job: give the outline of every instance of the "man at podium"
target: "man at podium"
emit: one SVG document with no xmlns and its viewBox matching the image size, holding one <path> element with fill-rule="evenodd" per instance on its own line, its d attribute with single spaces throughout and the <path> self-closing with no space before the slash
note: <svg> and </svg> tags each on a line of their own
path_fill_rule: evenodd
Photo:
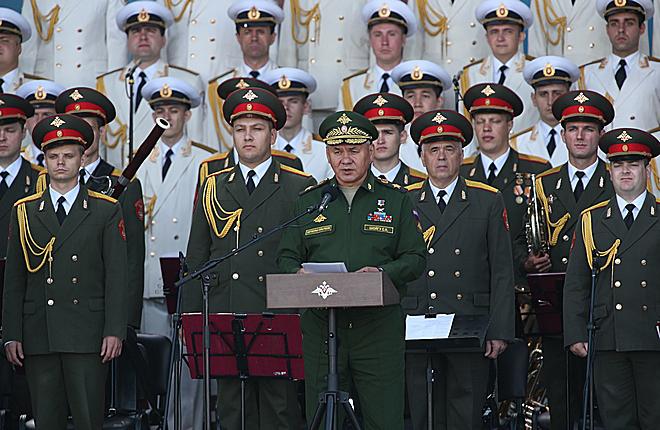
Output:
<svg viewBox="0 0 660 430">
<path fill-rule="evenodd" d="M 422 236 L 414 217 L 412 204 L 402 188 L 374 176 L 369 169 L 374 154 L 372 142 L 378 137 L 378 131 L 367 118 L 355 112 L 339 111 L 326 118 L 320 126 L 320 133 L 326 145 L 326 153 L 335 176 L 305 191 L 298 199 L 295 210 L 298 214 L 311 205 L 317 205 L 327 191 L 339 196 L 322 214 L 308 216 L 298 223 L 299 227 L 286 230 L 280 246 L 278 264 L 284 273 L 302 273 L 301 264 L 305 262 L 343 262 L 350 272 L 386 272 L 401 294 L 405 294 L 405 285 L 420 276 L 425 266 L 425 250 Z M 341 309 L 337 310 L 337 336 L 340 340 L 338 363 L 341 391 L 348 391 L 348 381 L 352 379 L 356 392 L 350 394 L 360 400 L 365 429 L 403 429 L 404 390 L 404 315 L 399 304 L 382 307 Z M 325 390 L 328 360 L 325 342 L 327 334 L 327 311 L 311 308 L 303 312 L 301 318 L 306 385 L 306 414 L 309 423 L 313 418 L 319 393 Z"/>
</svg>

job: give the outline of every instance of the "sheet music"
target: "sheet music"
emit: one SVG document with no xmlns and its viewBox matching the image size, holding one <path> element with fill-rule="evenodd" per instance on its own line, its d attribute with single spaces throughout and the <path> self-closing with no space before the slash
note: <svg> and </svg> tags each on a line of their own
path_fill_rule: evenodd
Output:
<svg viewBox="0 0 660 430">
<path fill-rule="evenodd" d="M 310 262 L 301 264 L 306 273 L 348 273 L 347 268 L 343 262 L 321 263 Z"/>
<path fill-rule="evenodd" d="M 423 315 L 406 317 L 406 329 L 405 340 L 421 340 L 444 339 L 449 337 L 455 314 L 438 314 L 433 318 L 428 318 Z"/>
</svg>

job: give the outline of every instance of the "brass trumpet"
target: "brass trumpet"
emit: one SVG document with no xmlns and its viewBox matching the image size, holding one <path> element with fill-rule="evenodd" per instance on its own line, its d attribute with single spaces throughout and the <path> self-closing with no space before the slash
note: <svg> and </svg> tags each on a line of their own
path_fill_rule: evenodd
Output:
<svg viewBox="0 0 660 430">
<path fill-rule="evenodd" d="M 549 252 L 548 229 L 546 222 L 546 215 L 544 207 L 538 198 L 536 182 L 536 175 L 531 173 L 516 173 L 516 183 L 522 187 L 527 198 L 527 211 L 525 217 L 525 231 L 528 248 L 528 253 L 533 253 L 537 255 Z"/>
</svg>

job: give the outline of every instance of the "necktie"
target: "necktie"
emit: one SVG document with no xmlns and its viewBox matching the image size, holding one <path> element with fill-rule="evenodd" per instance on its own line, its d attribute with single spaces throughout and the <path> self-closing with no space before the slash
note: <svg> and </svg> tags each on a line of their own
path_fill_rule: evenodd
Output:
<svg viewBox="0 0 660 430">
<path fill-rule="evenodd" d="M 574 193 L 575 201 L 578 202 L 584 190 L 584 185 L 582 179 L 585 175 L 586 174 L 582 171 L 578 171 L 574 174 L 577 176 L 578 180 L 574 190 Z"/>
<path fill-rule="evenodd" d="M 8 189 L 8 185 L 6 181 L 6 179 L 9 174 L 9 172 L 5 171 L 1 172 L 0 171 L 0 175 L 2 178 L 0 182 L 0 199 L 3 197 Z"/>
<path fill-rule="evenodd" d="M 556 143 L 555 139 L 556 131 L 552 128 L 550 132 L 550 137 L 549 141 L 547 145 L 547 150 L 550 157 L 552 157 L 553 154 L 556 148 Z"/>
<path fill-rule="evenodd" d="M 624 219 L 624 222 L 628 230 L 629 229 L 630 229 L 634 221 L 633 210 L 635 209 L 635 205 L 633 204 L 627 204 L 624 208 L 628 211 Z"/>
<path fill-rule="evenodd" d="M 173 154 L 173 152 L 171 148 L 166 152 L 165 159 L 165 160 L 162 167 L 162 179 L 164 180 L 172 163 L 172 159 L 171 158 Z"/>
<path fill-rule="evenodd" d="M 621 89 L 627 77 L 627 75 L 625 69 L 626 63 L 625 59 L 621 59 L 619 62 L 619 67 L 616 72 L 615 74 L 615 78 L 618 88 Z"/>
<path fill-rule="evenodd" d="M 499 77 L 498 84 L 503 84 L 505 81 L 506 77 L 505 72 L 508 68 L 508 66 L 504 65 L 502 65 L 499 69 L 500 75 Z"/>
<path fill-rule="evenodd" d="M 246 183 L 247 190 L 250 195 L 256 188 L 255 184 L 254 179 L 253 179 L 256 174 L 255 170 L 250 170 L 247 175 L 248 179 Z"/>
<path fill-rule="evenodd" d="M 64 196 L 60 196 L 57 201 L 58 204 L 56 212 L 56 215 L 60 225 L 62 225 L 67 215 L 63 205 L 66 200 Z"/>
<path fill-rule="evenodd" d="M 3 80 L 5 79 L 0 78 L 0 93 L 4 93 L 4 91 L 3 86 L 5 81 Z"/>
<path fill-rule="evenodd" d="M 496 172 L 497 168 L 494 162 L 491 162 L 491 163 L 489 167 L 489 174 L 487 180 L 488 184 L 491 185 L 494 181 L 496 177 L 495 170 Z"/>
<path fill-rule="evenodd" d="M 257 79 L 259 77 L 260 73 L 259 71 L 253 70 L 248 73 L 254 78 Z"/>
<path fill-rule="evenodd" d="M 389 92 L 389 86 L 387 82 L 387 80 L 390 78 L 390 74 L 388 73 L 383 73 L 382 78 L 383 81 L 381 86 L 380 88 L 380 92 L 383 93 Z"/>
<path fill-rule="evenodd" d="M 293 146 L 287 143 L 287 144 L 284 148 L 285 151 L 289 153 L 291 153 L 293 150 Z"/>
<path fill-rule="evenodd" d="M 437 204 L 439 209 L 442 214 L 446 208 L 447 205 L 443 197 L 447 194 L 445 190 L 439 190 L 437 194 L 438 200 Z"/>
<path fill-rule="evenodd" d="M 87 182 L 87 171 L 83 168 L 82 168 L 79 173 L 80 181 L 83 185 L 84 184 Z"/>
<path fill-rule="evenodd" d="M 140 79 L 136 93 L 135 106 L 136 113 L 138 109 L 141 101 L 142 101 L 142 94 L 141 92 L 143 88 L 146 84 L 146 75 L 142 70 L 139 75 L 138 75 Z"/>
<path fill-rule="evenodd" d="M 45 154 L 41 153 L 37 155 L 36 159 L 39 166 L 44 167 L 44 155 Z"/>
</svg>

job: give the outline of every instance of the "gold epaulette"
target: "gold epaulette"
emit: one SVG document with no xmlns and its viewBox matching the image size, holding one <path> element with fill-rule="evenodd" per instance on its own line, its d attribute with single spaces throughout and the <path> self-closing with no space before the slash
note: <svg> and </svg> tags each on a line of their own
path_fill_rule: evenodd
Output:
<svg viewBox="0 0 660 430">
<path fill-rule="evenodd" d="M 213 154 L 217 151 L 216 150 L 210 147 L 200 143 L 193 141 L 191 141 L 191 145 L 198 148 L 206 151 Z"/>
<path fill-rule="evenodd" d="M 547 164 L 548 160 L 544 159 L 544 158 L 532 155 L 521 153 L 517 154 L 521 160 L 533 162 L 541 164 Z"/>
<path fill-rule="evenodd" d="M 230 153 L 231 152 L 227 151 L 225 152 L 217 153 L 205 159 L 201 162 L 201 164 L 208 163 L 213 162 L 211 161 L 223 160 L 227 158 L 230 154 Z"/>
<path fill-rule="evenodd" d="M 428 175 L 422 172 L 412 168 L 409 168 L 409 175 L 419 179 L 425 179 L 429 176 Z"/>
<path fill-rule="evenodd" d="M 312 139 L 320 142 L 323 142 L 323 138 L 318 134 L 314 133 L 313 135 L 312 133 Z"/>
<path fill-rule="evenodd" d="M 95 198 L 107 201 L 111 203 L 117 203 L 117 200 L 111 197 L 104 194 L 89 190 L 88 191 L 89 196 Z"/>
<path fill-rule="evenodd" d="M 473 188 L 477 188 L 485 190 L 493 193 L 497 193 L 499 190 L 496 188 L 480 182 L 468 180 L 466 179 L 465 181 L 467 186 Z"/>
<path fill-rule="evenodd" d="M 584 214 L 593 210 L 596 209 L 609 205 L 610 199 L 603 201 L 596 204 L 583 210 L 580 215 L 584 215 Z"/>
<path fill-rule="evenodd" d="M 14 207 L 16 207 L 24 203 L 36 200 L 42 197 L 43 193 L 43 191 L 39 191 L 41 192 L 37 192 L 34 194 L 30 195 L 18 200 L 14 203 Z"/>
<path fill-rule="evenodd" d="M 122 171 L 118 169 L 115 168 L 111 173 L 111 176 L 121 176 Z"/>
<path fill-rule="evenodd" d="M 369 69 L 367 68 L 358 71 L 343 78 L 342 81 L 346 81 L 363 74 L 367 73 Z"/>
<path fill-rule="evenodd" d="M 424 184 L 423 180 L 422 182 L 417 182 L 417 183 L 406 186 L 405 189 L 408 191 L 413 191 L 418 190 L 422 188 Z"/>
<path fill-rule="evenodd" d="M 654 56 L 650 56 L 650 55 L 646 57 L 649 61 L 656 62 L 660 62 L 660 58 Z"/>
<path fill-rule="evenodd" d="M 483 63 L 485 60 L 485 58 L 480 58 L 482 59 L 479 59 L 469 63 L 463 67 L 463 70 L 466 70 L 475 65 Z"/>
<path fill-rule="evenodd" d="M 656 203 L 660 204 L 660 198 L 656 198 Z"/>
<path fill-rule="evenodd" d="M 38 172 L 40 175 L 43 171 L 44 174 L 46 171 L 47 170 L 43 167 L 38 165 L 39 164 L 30 163 L 30 166 L 32 170 Z"/>
<path fill-rule="evenodd" d="M 171 64 L 168 64 L 169 67 L 175 69 L 187 72 L 196 76 L 199 76 L 199 73 L 189 69 L 179 66 Z"/>
<path fill-rule="evenodd" d="M 579 66 L 579 68 L 583 68 L 590 65 L 602 62 L 604 60 L 606 60 L 606 58 L 604 57 L 586 63 Z"/>
<path fill-rule="evenodd" d="M 206 178 L 217 176 L 221 174 L 223 174 L 233 170 L 235 167 L 236 166 L 232 166 L 212 173 L 207 176 Z"/>
<path fill-rule="evenodd" d="M 281 170 L 300 176 L 307 177 L 307 178 L 313 176 L 310 174 L 305 172 L 283 164 L 281 164 L 280 167 Z"/>
<path fill-rule="evenodd" d="M 314 185 L 312 185 L 306 188 L 299 193 L 299 195 L 302 195 L 308 192 L 318 188 L 326 184 L 331 180 L 330 178 L 326 178 L 326 179 Z"/>
<path fill-rule="evenodd" d="M 120 67 L 115 69 L 114 69 L 99 75 L 95 78 L 98 80 L 108 75 L 118 72 L 123 71 L 124 67 Z"/>
<path fill-rule="evenodd" d="M 466 165 L 474 163 L 474 162 L 476 158 L 476 154 L 475 156 L 471 156 L 463 160 L 462 165 Z"/>
<path fill-rule="evenodd" d="M 27 73 L 23 73 L 23 76 L 28 79 L 35 80 L 47 80 L 45 79 L 47 78 L 36 75 Z"/>
<path fill-rule="evenodd" d="M 38 192 L 42 192 L 46 189 L 47 185 L 47 172 L 44 168 L 44 170 L 40 172 L 37 178 L 36 184 L 35 187 L 35 192 L 40 193 Z"/>
<path fill-rule="evenodd" d="M 405 193 L 407 191 L 403 187 L 395 183 L 391 182 L 386 179 L 378 177 L 376 177 L 377 182 L 378 182 L 385 186 Z"/>
<path fill-rule="evenodd" d="M 518 132 L 510 136 L 510 140 L 516 139 L 516 138 L 533 130 L 534 128 L 534 126 L 532 126 L 528 128 Z"/>
<path fill-rule="evenodd" d="M 536 175 L 537 178 L 540 178 L 551 175 L 552 174 L 557 173 L 561 170 L 561 166 L 556 166 L 556 167 L 549 169 Z"/>
<path fill-rule="evenodd" d="M 295 155 L 288 152 L 274 149 L 271 150 L 271 155 L 275 157 L 285 158 L 287 159 L 294 160 L 299 158 Z"/>
<path fill-rule="evenodd" d="M 532 61 L 536 59 L 536 58 L 537 57 L 526 54 L 524 57 L 526 61 Z"/>
<path fill-rule="evenodd" d="M 224 77 L 234 72 L 236 70 L 233 68 L 209 80 L 208 83 L 211 84 Z"/>
</svg>

